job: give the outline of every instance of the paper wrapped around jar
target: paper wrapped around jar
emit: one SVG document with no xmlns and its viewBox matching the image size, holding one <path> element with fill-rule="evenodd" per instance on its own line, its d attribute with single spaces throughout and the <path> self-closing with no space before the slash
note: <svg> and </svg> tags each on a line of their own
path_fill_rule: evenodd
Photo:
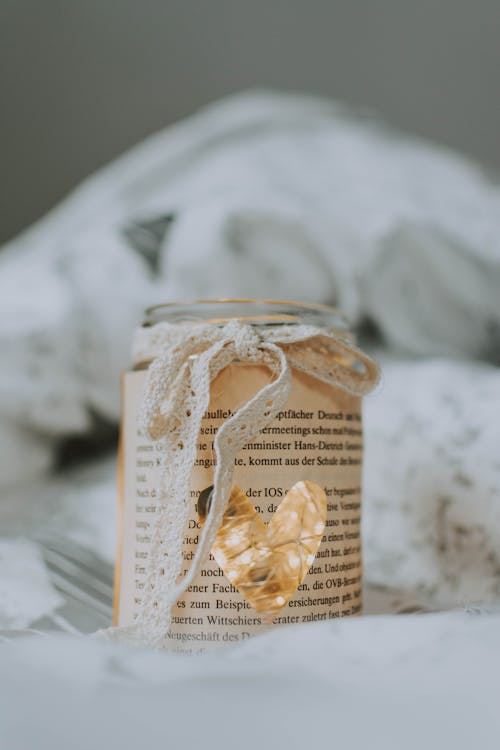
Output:
<svg viewBox="0 0 500 750">
<path fill-rule="evenodd" d="M 360 532 L 362 445 L 361 397 L 371 391 L 379 378 L 376 364 L 355 346 L 346 322 L 336 310 L 323 306 L 260 300 L 215 300 L 151 308 L 134 341 L 134 369 L 124 375 L 120 460 L 120 528 L 115 591 L 115 625 L 106 635 L 195 654 L 219 644 L 241 640 L 280 624 L 332 619 L 362 612 L 362 573 Z"/>
</svg>

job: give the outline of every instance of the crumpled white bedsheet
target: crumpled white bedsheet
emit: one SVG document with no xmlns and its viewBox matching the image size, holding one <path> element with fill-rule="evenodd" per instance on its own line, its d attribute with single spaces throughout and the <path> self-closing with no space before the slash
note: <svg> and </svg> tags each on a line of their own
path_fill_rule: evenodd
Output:
<svg viewBox="0 0 500 750">
<path fill-rule="evenodd" d="M 500 669 L 500 614 L 443 614 L 355 618 L 348 620 L 282 628 L 217 654 L 195 658 L 126 649 L 110 643 L 63 639 L 25 639 L 0 648 L 0 737 L 6 750 L 87 750 L 91 747 L 118 750 L 135 750 L 139 747 L 239 749 L 272 748 L 287 750 L 327 747 L 386 750 L 439 750 L 443 748 L 497 750 L 500 725 L 498 706 L 498 676 Z"/>
<path fill-rule="evenodd" d="M 34 543 L 24 538 L 0 539 L 0 629 L 14 630 L 27 628 L 49 612 L 55 611 L 62 603 L 62 598 L 54 589 L 52 585 L 38 546 Z"/>
<path fill-rule="evenodd" d="M 500 602 L 500 411 L 500 251 L 500 189 L 463 158 L 406 137 L 322 100 L 286 95 L 254 94 L 229 99 L 150 139 L 84 183 L 64 203 L 0 253 L 0 606 L 0 627 L 25 626 L 59 605 L 33 541 L 42 527 L 95 551 L 103 560 L 112 561 L 115 548 L 115 459 L 104 460 L 59 478 L 47 475 L 56 442 L 63 436 L 88 431 L 96 415 L 115 422 L 119 412 L 118 376 L 128 366 L 130 334 L 144 307 L 155 302 L 201 296 L 267 296 L 339 303 L 356 323 L 368 317 L 383 336 L 375 351 L 384 369 L 381 387 L 365 401 L 364 548 L 366 582 L 416 593 L 433 608 Z M 123 738 L 122 748 L 137 746 L 139 738 L 176 740 L 188 710 L 190 735 L 197 738 L 211 720 L 210 742 L 218 729 L 233 739 L 247 700 L 268 727 L 277 715 L 273 744 L 304 745 L 304 738 L 342 738 L 352 731 L 354 748 L 384 737 L 383 747 L 404 747 L 442 745 L 444 733 L 457 749 L 488 738 L 496 725 L 492 707 L 493 681 L 498 669 L 498 616 L 439 615 L 351 621 L 269 634 L 226 657 L 222 654 L 198 662 L 122 650 L 118 646 L 83 641 L 25 640 L 0 647 L 0 670 L 9 750 L 27 746 L 42 725 L 54 747 L 87 747 L 90 739 Z M 24 594 L 38 586 L 38 599 L 25 608 L 22 595 L 4 606 L 14 578 L 1 562 L 4 546 Z M 240 747 L 253 745 L 261 727 L 250 719 L 238 735 Z M 148 725 L 148 716 L 169 701 L 169 721 Z M 32 719 L 23 725 L 15 696 L 24 698 Z M 52 730 L 53 707 L 69 718 Z M 304 699 L 303 721 L 289 723 Z M 80 732 L 81 715 L 93 717 Z M 298 681 L 306 673 L 304 694 Z"/>
<path fill-rule="evenodd" d="M 216 296 L 256 296 L 338 303 L 354 321 L 367 316 L 380 328 L 388 344 L 416 354 L 500 358 L 500 189 L 472 163 L 459 156 L 398 134 L 366 117 L 358 116 L 327 100 L 286 94 L 256 93 L 229 98 L 152 137 L 84 182 L 69 198 L 29 230 L 3 248 L 0 259 L 0 477 L 4 484 L 38 472 L 50 463 L 50 442 L 60 435 L 89 429 L 89 411 L 115 421 L 119 412 L 118 373 L 128 365 L 131 330 L 147 305 L 168 300 Z"/>
<path fill-rule="evenodd" d="M 377 393 L 364 400 L 366 439 L 363 487 L 365 576 L 369 582 L 421 593 L 425 600 L 439 607 L 485 601 L 500 602 L 500 378 L 498 366 L 449 359 L 397 360 L 379 352 L 384 381 Z"/>
</svg>

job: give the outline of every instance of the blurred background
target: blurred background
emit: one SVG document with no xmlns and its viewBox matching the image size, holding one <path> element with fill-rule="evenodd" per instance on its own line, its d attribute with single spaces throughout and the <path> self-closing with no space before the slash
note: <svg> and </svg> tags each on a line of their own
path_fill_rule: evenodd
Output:
<svg viewBox="0 0 500 750">
<path fill-rule="evenodd" d="M 213 0 L 201 4 L 192 0 L 88 0 L 79 3 L 62 0 L 3 0 L 0 4 L 0 87 L 2 102 L 0 129 L 2 176 L 0 184 L 0 243 L 7 240 L 40 216 L 81 179 L 147 135 L 226 94 L 253 87 L 267 87 L 323 94 L 375 111 L 396 126 L 464 152 L 494 171 L 500 167 L 500 101 L 498 85 L 500 70 L 500 3 L 496 0 L 374 0 L 365 3 L 360 0 L 252 0 Z"/>
</svg>

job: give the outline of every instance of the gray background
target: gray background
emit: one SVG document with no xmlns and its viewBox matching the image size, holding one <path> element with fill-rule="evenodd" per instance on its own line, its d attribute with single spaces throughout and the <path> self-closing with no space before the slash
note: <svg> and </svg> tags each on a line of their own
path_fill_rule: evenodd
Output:
<svg viewBox="0 0 500 750">
<path fill-rule="evenodd" d="M 500 0 L 199 0 L 0 0 L 0 64 L 1 120 L 0 241 L 7 239 L 46 211 L 80 179 L 140 139 L 215 98 L 248 87 L 263 86 L 322 93 L 372 108 L 396 125 L 464 151 L 496 170 L 500 165 Z"/>
</svg>

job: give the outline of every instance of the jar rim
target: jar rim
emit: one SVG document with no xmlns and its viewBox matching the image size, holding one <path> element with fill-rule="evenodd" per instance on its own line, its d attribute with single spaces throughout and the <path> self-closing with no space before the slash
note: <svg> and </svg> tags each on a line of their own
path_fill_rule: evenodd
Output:
<svg viewBox="0 0 500 750">
<path fill-rule="evenodd" d="M 308 324 L 343 331 L 349 331 L 349 322 L 343 313 L 333 306 L 317 303 L 276 299 L 242 298 L 211 298 L 180 302 L 176 301 L 154 305 L 146 309 L 143 327 L 149 327 L 161 322 L 181 323 L 203 321 L 221 325 L 232 320 L 240 320 L 253 325 Z"/>
</svg>

